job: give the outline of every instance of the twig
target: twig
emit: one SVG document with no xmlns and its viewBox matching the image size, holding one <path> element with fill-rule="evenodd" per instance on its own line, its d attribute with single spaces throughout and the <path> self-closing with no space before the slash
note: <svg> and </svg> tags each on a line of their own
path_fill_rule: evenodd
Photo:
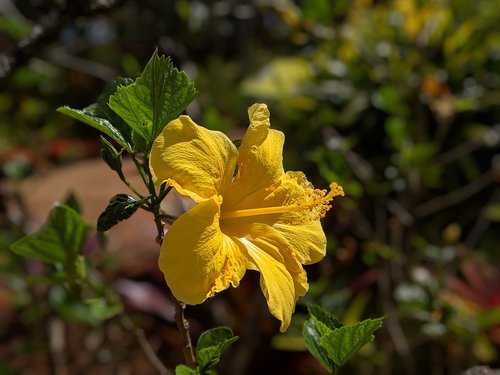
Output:
<svg viewBox="0 0 500 375">
<path fill-rule="evenodd" d="M 474 248 L 479 241 L 484 232 L 488 229 L 490 225 L 490 221 L 485 214 L 481 214 L 483 215 L 479 215 L 477 220 L 470 231 L 465 240 L 465 244 L 466 244 L 468 248 Z M 500 189 L 496 189 L 493 194 L 490 200 L 486 203 L 484 207 L 487 207 L 496 204 L 500 201 Z"/>
<path fill-rule="evenodd" d="M 62 67 L 83 73 L 88 76 L 96 77 L 106 82 L 113 81 L 119 74 L 113 69 L 103 64 L 90 60 L 74 56 L 68 53 L 62 48 L 53 48 L 46 53 L 45 55 L 51 64 L 58 65 Z"/>
<path fill-rule="evenodd" d="M 184 313 L 186 305 L 174 298 L 176 305 L 176 309 L 175 318 L 178 328 L 181 333 L 182 337 L 183 349 L 183 353 L 186 365 L 192 368 L 196 368 L 196 358 L 194 354 L 193 346 L 189 332 L 189 323 L 185 317 Z"/>
<path fill-rule="evenodd" d="M 124 327 L 134 333 L 143 351 L 150 362 L 156 369 L 161 375 L 170 375 L 173 373 L 166 368 L 156 354 L 155 350 L 153 349 L 144 332 L 141 328 L 137 327 L 127 315 L 122 315 L 121 320 Z"/>
<path fill-rule="evenodd" d="M 470 183 L 450 193 L 430 200 L 415 208 L 414 212 L 414 216 L 418 218 L 422 218 L 432 214 L 441 210 L 459 203 L 476 194 L 493 182 L 493 172 L 490 170 Z"/>
<path fill-rule="evenodd" d="M 473 141 L 468 141 L 463 143 L 448 151 L 439 155 L 435 158 L 435 162 L 444 165 L 448 164 L 465 156 L 480 148 L 484 144 L 476 140 L 471 140 Z"/>
<path fill-rule="evenodd" d="M 391 296 L 390 273 L 389 263 L 385 261 L 384 266 L 386 272 L 382 272 L 378 281 L 378 285 L 381 291 L 382 299 L 382 307 L 384 311 L 385 319 L 385 326 L 393 343 L 394 348 L 402 358 L 404 369 L 405 367 L 405 373 L 409 375 L 414 375 L 417 373 L 414 361 L 412 357 L 408 342 L 398 319 L 396 311 L 390 296 Z"/>
<path fill-rule="evenodd" d="M 33 27 L 29 36 L 19 42 L 14 50 L 10 53 L 0 54 L 0 77 L 6 77 L 16 68 L 24 64 L 33 57 L 38 55 L 39 51 L 48 43 L 55 39 L 62 28 L 69 23 L 74 23 L 74 19 L 83 15 L 87 16 L 98 12 L 107 10 L 117 5 L 121 0 L 96 0 L 92 1 L 80 0 L 69 0 L 60 2 L 47 13 L 40 17 L 37 22 Z"/>
<path fill-rule="evenodd" d="M 399 222 L 405 226 L 409 226 L 413 224 L 414 220 L 412 216 L 401 204 L 401 203 L 393 199 L 389 199 L 387 202 L 387 208 L 391 213 L 395 215 Z"/>
</svg>

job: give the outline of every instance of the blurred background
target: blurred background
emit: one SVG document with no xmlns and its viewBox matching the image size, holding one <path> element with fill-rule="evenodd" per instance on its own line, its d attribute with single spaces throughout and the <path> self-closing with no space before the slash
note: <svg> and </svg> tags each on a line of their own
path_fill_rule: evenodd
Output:
<svg viewBox="0 0 500 375">
<path fill-rule="evenodd" d="M 124 312 L 110 319 L 84 319 L 77 306 L 58 297 L 60 290 L 44 279 L 45 265 L 11 254 L 9 244 L 41 227 L 53 202 L 72 198 L 92 225 L 113 194 L 129 191 L 99 158 L 99 136 L 94 130 L 56 112 L 60 105 L 82 108 L 94 102 L 106 84 L 119 76 L 136 78 L 155 49 L 171 57 L 178 68 L 185 70 L 200 92 L 186 112 L 200 124 L 240 139 L 248 123 L 246 110 L 253 102 L 265 102 L 270 108 L 272 126 L 286 133 L 285 170 L 303 170 L 316 187 L 325 187 L 334 180 L 343 186 L 347 197 L 336 200 L 323 225 L 329 240 L 327 257 L 319 264 L 307 267 L 311 291 L 298 303 L 291 328 L 285 335 L 277 335 L 278 322 L 270 316 L 258 284 L 258 273 L 248 272 L 239 288 L 223 292 L 203 305 L 186 309 L 194 340 L 206 328 L 228 324 L 241 339 L 225 354 L 219 371 L 224 374 L 323 374 L 321 366 L 307 352 L 299 334 L 309 301 L 337 314 L 346 324 L 385 315 L 384 327 L 377 333 L 375 343 L 366 346 L 346 365 L 345 374 L 457 374 L 477 364 L 500 368 L 500 50 L 500 0 L 403 0 L 399 1 L 341 0 L 204 0 L 80 1 L 0 0 L 0 374 L 157 374 L 151 350 L 171 369 L 183 359 L 168 291 L 156 264 L 158 252 L 152 215 L 140 214 L 114 228 L 105 236 L 93 232 L 83 249 L 98 276 L 124 305 Z M 166 206 L 182 213 L 183 202 L 171 197 Z M 125 163 L 126 175 L 138 182 L 132 165 Z"/>
</svg>

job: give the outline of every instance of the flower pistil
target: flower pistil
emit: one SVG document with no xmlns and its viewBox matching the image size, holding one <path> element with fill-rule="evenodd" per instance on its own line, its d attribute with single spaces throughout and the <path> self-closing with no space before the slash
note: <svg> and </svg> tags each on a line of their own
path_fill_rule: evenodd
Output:
<svg viewBox="0 0 500 375">
<path fill-rule="evenodd" d="M 325 189 L 315 189 L 306 192 L 305 196 L 300 197 L 300 200 L 295 200 L 284 205 L 277 206 L 235 210 L 221 212 L 220 220 L 234 219 L 250 217 L 262 215 L 293 213 L 298 213 L 300 218 L 299 222 L 308 222 L 313 220 L 317 220 L 325 216 L 326 212 L 331 209 L 330 201 L 336 196 L 344 196 L 344 192 L 342 187 L 335 183 L 330 183 L 330 192 Z"/>
</svg>

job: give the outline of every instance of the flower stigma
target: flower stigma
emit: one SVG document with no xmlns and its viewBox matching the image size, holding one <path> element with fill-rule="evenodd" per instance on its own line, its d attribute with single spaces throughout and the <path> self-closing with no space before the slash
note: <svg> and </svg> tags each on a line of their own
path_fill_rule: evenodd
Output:
<svg viewBox="0 0 500 375">
<path fill-rule="evenodd" d="M 225 220 L 251 217 L 255 216 L 277 214 L 296 213 L 300 215 L 300 221 L 305 222 L 312 220 L 316 220 L 324 217 L 325 215 L 332 207 L 330 203 L 335 196 L 344 196 L 344 192 L 342 187 L 335 183 L 331 183 L 329 192 L 325 189 L 315 189 L 307 192 L 305 196 L 300 197 L 300 201 L 296 201 L 280 206 L 256 208 L 227 211 L 222 210 L 220 218 L 221 221 Z"/>
</svg>

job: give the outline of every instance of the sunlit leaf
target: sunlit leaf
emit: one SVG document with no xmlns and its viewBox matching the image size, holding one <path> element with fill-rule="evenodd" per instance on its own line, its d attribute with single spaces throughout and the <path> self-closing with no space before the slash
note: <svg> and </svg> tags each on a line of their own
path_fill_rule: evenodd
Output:
<svg viewBox="0 0 500 375">
<path fill-rule="evenodd" d="M 317 328 L 317 324 L 314 319 L 310 318 L 304 324 L 302 332 L 307 348 L 312 355 L 331 373 L 336 373 L 339 367 L 335 363 L 334 361 L 329 358 L 327 353 L 325 349 L 321 347 L 321 335 Z"/>
<path fill-rule="evenodd" d="M 172 63 L 170 57 L 159 56 L 156 50 L 141 75 L 133 84 L 118 88 L 117 92 L 110 97 L 109 105 L 117 114 L 127 122 L 130 127 L 149 143 L 158 135 L 166 124 L 181 114 L 193 99 L 196 93 L 194 86 L 185 73 L 175 68 Z"/>
<path fill-rule="evenodd" d="M 307 305 L 310 316 L 316 324 L 317 329 L 321 335 L 325 335 L 333 330 L 337 328 L 342 327 L 342 324 L 338 318 L 333 314 L 327 311 L 320 306 L 312 304 Z"/>
<path fill-rule="evenodd" d="M 376 319 L 368 319 L 352 325 L 338 328 L 328 333 L 322 337 L 320 343 L 322 348 L 324 348 L 328 354 L 328 357 L 334 361 L 339 366 L 343 366 L 352 354 L 353 354 L 366 344 L 374 340 L 374 332 L 382 326 L 383 317 Z"/>
<path fill-rule="evenodd" d="M 90 126 L 109 136 L 129 152 L 133 152 L 132 139 L 132 131 L 124 121 L 115 113 L 111 110 L 107 102 L 111 94 L 115 92 L 118 86 L 123 87 L 131 84 L 132 80 L 128 79 L 119 79 L 106 86 L 104 91 L 97 100 L 97 102 L 81 110 L 71 108 L 67 106 L 58 108 L 58 112 L 65 114 Z"/>
</svg>

